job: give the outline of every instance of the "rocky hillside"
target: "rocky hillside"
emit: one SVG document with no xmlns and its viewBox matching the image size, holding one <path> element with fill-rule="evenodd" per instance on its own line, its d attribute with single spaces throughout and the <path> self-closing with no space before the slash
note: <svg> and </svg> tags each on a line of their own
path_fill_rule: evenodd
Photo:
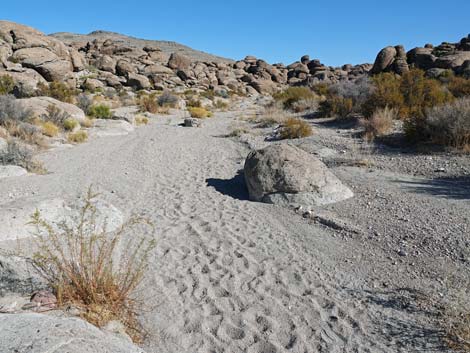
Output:
<svg viewBox="0 0 470 353">
<path fill-rule="evenodd" d="M 178 43 L 170 41 L 148 40 L 136 38 L 113 32 L 105 31 L 95 31 L 86 35 L 64 32 L 55 33 L 50 35 L 50 36 L 59 40 L 70 46 L 82 46 L 89 42 L 93 42 L 94 40 L 101 41 L 110 40 L 123 46 L 142 49 L 145 47 L 158 47 L 166 58 L 167 61 L 170 55 L 175 52 L 185 56 L 195 61 L 212 62 L 222 62 L 229 63 L 234 61 L 231 59 L 225 58 L 199 51 Z"/>
</svg>

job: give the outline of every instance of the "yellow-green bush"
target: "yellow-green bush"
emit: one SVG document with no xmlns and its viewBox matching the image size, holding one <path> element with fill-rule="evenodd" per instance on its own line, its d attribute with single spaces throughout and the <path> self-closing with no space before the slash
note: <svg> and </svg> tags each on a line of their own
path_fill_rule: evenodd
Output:
<svg viewBox="0 0 470 353">
<path fill-rule="evenodd" d="M 101 119 L 109 119 L 113 116 L 111 112 L 110 107 L 104 104 L 97 104 L 99 105 L 94 105 L 90 107 L 89 111 L 89 115 L 94 118 Z"/>
<path fill-rule="evenodd" d="M 66 131 L 71 131 L 78 127 L 79 125 L 78 121 L 72 118 L 68 118 L 63 121 L 63 126 Z"/>
<path fill-rule="evenodd" d="M 13 78 L 9 75 L 1 75 L 0 78 L 0 95 L 3 95 L 11 93 L 13 91 L 15 84 Z"/>
<path fill-rule="evenodd" d="M 87 132 L 83 130 L 80 130 L 74 133 L 69 133 L 68 137 L 68 141 L 74 143 L 80 143 L 85 142 L 88 138 L 88 134 Z"/>
<path fill-rule="evenodd" d="M 204 108 L 200 107 L 189 107 L 188 110 L 191 116 L 191 117 L 201 119 L 207 118 L 212 116 L 212 112 L 211 112 Z"/>
<path fill-rule="evenodd" d="M 45 122 L 41 125 L 42 131 L 42 133 L 46 136 L 50 137 L 54 137 L 58 135 L 59 131 L 59 129 L 53 122 L 49 121 Z"/>
<path fill-rule="evenodd" d="M 280 131 L 280 135 L 281 139 L 294 139 L 306 137 L 310 136 L 314 133 L 311 127 L 306 121 L 300 119 L 294 118 L 289 118 L 282 127 Z"/>
<path fill-rule="evenodd" d="M 55 81 L 48 84 L 41 84 L 43 83 L 38 84 L 38 94 L 41 96 L 46 96 L 54 98 L 63 102 L 69 103 L 73 103 L 76 95 L 77 95 L 77 91 L 66 84 L 58 81 Z"/>
<path fill-rule="evenodd" d="M 137 115 L 135 118 L 135 124 L 138 126 L 143 125 L 147 125 L 149 122 L 149 118 L 143 115 Z"/>
<path fill-rule="evenodd" d="M 315 92 L 306 87 L 290 87 L 285 90 L 279 93 L 274 94 L 273 97 L 275 100 L 282 103 L 285 109 L 291 109 L 294 103 L 298 102 L 302 100 L 308 101 L 309 100 L 314 100 L 318 98 Z"/>
</svg>

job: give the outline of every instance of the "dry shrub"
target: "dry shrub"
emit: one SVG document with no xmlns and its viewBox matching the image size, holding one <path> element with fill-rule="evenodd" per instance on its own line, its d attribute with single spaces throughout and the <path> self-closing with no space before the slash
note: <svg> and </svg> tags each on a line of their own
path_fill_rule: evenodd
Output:
<svg viewBox="0 0 470 353">
<path fill-rule="evenodd" d="M 44 117 L 43 115 L 43 120 L 51 122 L 58 126 L 62 126 L 65 120 L 70 118 L 70 115 L 56 106 L 52 104 L 50 104 L 47 108 L 47 113 Z"/>
<path fill-rule="evenodd" d="M 461 97 L 470 96 L 470 80 L 460 77 L 453 76 L 450 80 L 447 86 L 449 90 L 455 97 L 459 98 Z"/>
<path fill-rule="evenodd" d="M 85 128 L 89 128 L 93 127 L 93 120 L 92 120 L 88 118 L 87 118 L 83 120 L 82 120 L 80 124 L 81 126 Z"/>
<path fill-rule="evenodd" d="M 85 112 L 84 113 L 88 115 L 91 108 L 94 102 L 93 101 L 93 97 L 87 94 L 83 93 L 77 96 L 77 101 L 76 105 L 81 109 Z"/>
<path fill-rule="evenodd" d="M 289 116 L 286 112 L 280 109 L 275 105 L 271 105 L 266 107 L 264 113 L 258 116 L 254 116 L 249 119 L 249 122 L 256 123 L 258 128 L 264 128 L 281 125 L 285 123 Z"/>
<path fill-rule="evenodd" d="M 157 102 L 158 106 L 163 107 L 176 108 L 177 105 L 179 101 L 179 97 L 175 95 L 168 91 L 164 91 L 159 97 L 158 95 Z"/>
<path fill-rule="evenodd" d="M 200 107 L 189 107 L 188 110 L 190 114 L 190 116 L 194 118 L 201 119 L 207 118 L 212 116 L 212 112 L 211 112 L 204 108 Z"/>
<path fill-rule="evenodd" d="M 1 75 L 0 78 L 0 95 L 3 95 L 12 93 L 15 87 L 15 83 L 13 79 L 10 75 Z"/>
<path fill-rule="evenodd" d="M 202 104 L 200 100 L 193 97 L 192 97 L 186 101 L 186 106 L 189 107 L 202 107 Z"/>
<path fill-rule="evenodd" d="M 76 129 L 79 125 L 78 121 L 72 118 L 68 118 L 63 121 L 63 126 L 64 130 L 68 131 L 72 131 Z"/>
<path fill-rule="evenodd" d="M 79 131 L 73 133 L 69 133 L 67 137 L 68 141 L 72 143 L 81 143 L 85 142 L 88 138 L 88 134 L 87 132 L 83 130 L 79 130 Z"/>
<path fill-rule="evenodd" d="M 345 98 L 338 96 L 334 95 L 327 98 L 327 99 L 320 103 L 319 108 L 319 112 L 321 116 L 326 117 L 335 117 L 339 119 L 344 119 L 348 117 L 353 111 L 354 104 L 352 98 Z"/>
<path fill-rule="evenodd" d="M 34 159 L 34 155 L 31 148 L 23 144 L 13 140 L 8 140 L 8 147 L 6 153 L 0 153 L 0 164 L 5 165 L 16 165 L 24 168 L 31 172 L 39 173 L 43 173 L 45 171 L 42 164 L 38 161 Z"/>
<path fill-rule="evenodd" d="M 148 112 L 152 114 L 155 114 L 159 112 L 159 106 L 156 97 L 156 93 L 151 93 L 153 94 L 144 94 L 139 97 L 139 104 L 140 110 L 144 112 Z"/>
<path fill-rule="evenodd" d="M 318 100 L 318 96 L 310 89 L 306 87 L 290 87 L 285 90 L 279 93 L 273 95 L 274 99 L 278 102 L 282 103 L 284 109 L 292 109 L 294 104 L 298 102 L 303 100 L 305 101 Z"/>
<path fill-rule="evenodd" d="M 22 108 L 18 103 L 15 97 L 11 95 L 0 95 L 0 125 L 4 126 L 9 123 L 15 123 L 22 122 L 26 121 L 31 118 L 32 114 L 31 111 Z"/>
<path fill-rule="evenodd" d="M 375 137 L 382 136 L 390 132 L 393 127 L 393 122 L 397 117 L 397 110 L 393 109 L 387 107 L 382 109 L 377 110 L 371 117 L 367 118 L 363 118 L 360 120 L 360 124 L 364 129 L 364 133 L 365 137 L 368 141 L 372 141 Z"/>
<path fill-rule="evenodd" d="M 35 238 L 37 249 L 32 259 L 35 266 L 53 289 L 57 297 L 59 306 L 63 307 L 71 305 L 81 309 L 81 317 L 100 328 L 114 320 L 121 321 L 125 326 L 129 335 L 136 341 L 141 340 L 142 330 L 136 318 L 140 303 L 134 293 L 141 282 L 148 265 L 149 256 L 155 245 L 155 241 L 147 239 L 137 233 L 142 227 L 153 228 L 149 221 L 141 217 L 133 216 L 119 229 L 111 234 L 106 231 L 106 220 L 103 225 L 98 223 L 95 202 L 97 195 L 90 188 L 87 194 L 77 219 L 63 221 L 55 226 L 44 219 L 37 210 L 32 217 L 31 224 L 36 227 Z"/>
<path fill-rule="evenodd" d="M 149 118 L 143 115 L 137 115 L 135 118 L 135 124 L 138 126 L 143 125 L 147 125 L 149 122 Z"/>
<path fill-rule="evenodd" d="M 58 135 L 59 133 L 59 129 L 53 122 L 49 121 L 48 121 L 41 124 L 42 132 L 45 136 L 52 137 L 54 137 Z"/>
<path fill-rule="evenodd" d="M 459 99 L 452 103 L 442 106 L 429 109 L 424 120 L 424 125 L 420 135 L 416 136 L 421 139 L 429 139 L 431 142 L 462 149 L 466 149 L 470 148 L 470 97 Z M 416 129 L 414 126 L 413 133 Z"/>
<path fill-rule="evenodd" d="M 77 91 L 66 84 L 58 81 L 55 81 L 48 84 L 44 84 L 42 83 L 38 84 L 38 94 L 41 96 L 46 96 L 54 98 L 63 102 L 69 103 L 73 103 L 76 95 L 77 95 Z"/>
<path fill-rule="evenodd" d="M 229 108 L 229 104 L 220 99 L 215 99 L 215 100 L 213 104 L 213 108 L 220 111 L 225 111 Z"/>
<path fill-rule="evenodd" d="M 18 123 L 13 121 L 9 121 L 5 126 L 10 136 L 17 138 L 22 141 L 26 142 L 30 144 L 37 145 L 43 147 L 47 147 L 47 143 L 44 138 L 41 128 L 35 125 L 28 123 Z"/>
<path fill-rule="evenodd" d="M 305 121 L 300 119 L 294 118 L 289 118 L 282 127 L 280 131 L 280 139 L 294 139 L 307 137 L 312 135 L 313 131 L 310 125 Z"/>
</svg>

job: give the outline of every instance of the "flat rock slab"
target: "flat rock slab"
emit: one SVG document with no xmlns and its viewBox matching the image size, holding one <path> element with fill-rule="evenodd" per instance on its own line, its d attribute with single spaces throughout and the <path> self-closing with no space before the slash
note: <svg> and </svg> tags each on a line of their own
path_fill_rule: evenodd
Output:
<svg viewBox="0 0 470 353">
<path fill-rule="evenodd" d="M 28 170 L 18 166 L 9 165 L 5 166 L 0 166 L 0 179 L 5 178 L 22 176 L 28 174 Z"/>
<path fill-rule="evenodd" d="M 0 314 L 0 352 L 34 353 L 56 352 L 79 353 L 145 353 L 142 349 L 120 336 L 107 332 L 103 331 L 92 325 L 78 318 L 65 318 L 33 313 L 27 313 L 23 314 Z"/>
<path fill-rule="evenodd" d="M 20 200 L 7 204 L 3 204 L 0 213 L 0 241 L 12 240 L 31 237 L 35 230 L 32 225 L 28 225 L 34 212 L 38 210 L 46 221 L 52 224 L 56 224 L 64 220 L 68 222 L 76 219 L 79 211 L 76 207 L 71 207 L 63 199 L 51 199 L 36 202 L 32 202 L 27 200 Z M 97 200 L 95 206 L 97 209 L 97 225 L 102 226 L 106 223 L 106 229 L 110 232 L 119 228 L 124 223 L 124 216 L 116 207 L 102 200 Z"/>
<path fill-rule="evenodd" d="M 121 136 L 125 136 L 134 131 L 134 126 L 126 121 L 121 120 L 99 119 L 94 120 L 94 128 L 90 131 L 90 135 L 93 137 Z"/>
</svg>

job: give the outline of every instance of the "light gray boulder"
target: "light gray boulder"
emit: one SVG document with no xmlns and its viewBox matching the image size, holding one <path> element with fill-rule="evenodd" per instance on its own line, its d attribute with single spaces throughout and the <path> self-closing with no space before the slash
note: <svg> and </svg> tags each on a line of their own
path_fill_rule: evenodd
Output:
<svg viewBox="0 0 470 353">
<path fill-rule="evenodd" d="M 27 313 L 23 314 L 0 314 L 0 352 L 32 353 L 57 352 L 57 351 L 71 353 L 144 353 L 144 351 L 126 339 L 113 333 L 103 331 L 92 325 L 78 318 L 65 318 L 33 313 Z"/>
<path fill-rule="evenodd" d="M 22 176 L 28 174 L 27 170 L 19 166 L 11 165 L 0 165 L 0 179 L 13 177 L 17 177 Z"/>
<path fill-rule="evenodd" d="M 67 114 L 72 118 L 76 120 L 80 123 L 85 122 L 86 116 L 83 110 L 72 104 L 62 102 L 53 98 L 49 97 L 33 97 L 31 98 L 20 99 L 16 101 L 23 109 L 31 111 L 33 115 L 37 117 L 41 117 L 47 114 L 47 110 L 50 105 L 54 106 Z"/>
<path fill-rule="evenodd" d="M 9 294 L 30 295 L 34 292 L 47 288 L 47 283 L 34 268 L 31 262 L 22 257 L 0 253 L 0 298 Z"/>
<path fill-rule="evenodd" d="M 187 127 L 200 127 L 201 125 L 201 123 L 199 119 L 193 118 L 185 118 L 184 121 L 184 126 Z"/>
<path fill-rule="evenodd" d="M 319 206 L 338 202 L 353 197 L 352 191 L 347 187 L 318 159 L 312 155 L 296 147 L 285 144 L 279 144 L 253 151 L 247 157 L 244 168 L 245 179 L 251 200 L 287 206 L 288 205 Z"/>
</svg>

